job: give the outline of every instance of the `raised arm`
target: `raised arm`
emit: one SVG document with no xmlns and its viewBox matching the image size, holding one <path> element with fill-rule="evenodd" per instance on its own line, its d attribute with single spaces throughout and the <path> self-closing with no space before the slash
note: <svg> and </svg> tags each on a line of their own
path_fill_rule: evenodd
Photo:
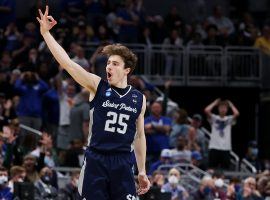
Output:
<svg viewBox="0 0 270 200">
<path fill-rule="evenodd" d="M 233 113 L 234 118 L 237 118 L 240 114 L 238 110 L 230 100 L 228 100 L 229 107 L 230 107 Z"/>
<path fill-rule="evenodd" d="M 204 111 L 208 118 L 209 117 L 210 117 L 212 113 L 213 108 L 218 105 L 218 104 L 220 101 L 220 99 L 216 99 L 216 100 L 209 104 L 204 110 Z"/>
<path fill-rule="evenodd" d="M 65 51 L 56 41 L 53 36 L 49 32 L 51 28 L 57 24 L 57 23 L 53 18 L 52 16 L 48 16 L 49 8 L 47 5 L 44 14 L 39 9 L 39 13 L 40 17 L 37 17 L 37 19 L 40 24 L 40 32 L 44 39 L 47 45 L 54 57 L 60 65 L 62 67 L 73 77 L 75 81 L 88 90 L 89 90 L 90 93 L 95 94 L 98 84 L 101 78 L 93 74 L 89 73 L 80 66 L 70 59 L 68 55 Z"/>
<path fill-rule="evenodd" d="M 150 183 L 147 177 L 146 172 L 145 166 L 146 158 L 146 141 L 144 129 L 144 117 L 146 106 L 146 101 L 144 96 L 143 98 L 143 105 L 142 110 L 138 118 L 137 123 L 137 135 L 134 142 L 134 150 L 137 163 L 138 171 L 139 171 L 138 176 L 139 187 L 138 192 L 139 195 L 142 194 L 146 193 L 149 189 L 150 187 Z"/>
</svg>

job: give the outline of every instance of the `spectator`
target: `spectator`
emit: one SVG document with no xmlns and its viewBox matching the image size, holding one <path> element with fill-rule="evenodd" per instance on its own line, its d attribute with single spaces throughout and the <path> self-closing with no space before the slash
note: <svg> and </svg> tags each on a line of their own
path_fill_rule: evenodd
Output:
<svg viewBox="0 0 270 200">
<path fill-rule="evenodd" d="M 83 20 L 80 20 L 77 26 L 73 27 L 73 33 L 72 42 L 76 43 L 80 45 L 82 45 L 86 44 L 86 43 L 91 41 L 91 39 L 94 34 L 92 27 L 86 24 L 87 23 Z"/>
<path fill-rule="evenodd" d="M 188 199 L 189 195 L 183 186 L 181 186 L 179 182 L 180 180 L 180 172 L 175 168 L 173 168 L 169 171 L 168 176 L 168 183 L 162 186 L 161 191 L 164 192 L 170 192 L 172 195 L 171 200 L 180 199 L 180 200 L 184 200 Z"/>
<path fill-rule="evenodd" d="M 17 108 L 17 114 L 21 123 L 37 130 L 40 130 L 42 121 L 42 95 L 48 90 L 48 86 L 44 81 L 40 80 L 37 74 L 32 72 L 26 72 L 22 74 L 22 78 L 20 78 L 16 81 L 15 86 L 16 91 L 17 91 L 20 96 L 20 100 L 19 104 Z M 23 131 L 23 134 L 26 134 L 26 131 Z M 35 145 L 37 141 L 35 138 Z"/>
<path fill-rule="evenodd" d="M 20 166 L 13 166 L 12 168 L 11 166 L 10 173 L 10 179 L 8 183 L 8 187 L 11 188 L 10 192 L 14 193 L 14 184 L 17 183 L 24 182 L 26 176 L 26 172 L 24 168 Z"/>
<path fill-rule="evenodd" d="M 83 144 L 81 140 L 76 140 L 76 139 L 70 142 L 70 146 L 66 153 L 64 161 L 64 166 L 73 167 L 78 167 L 82 166 L 84 157 L 83 150 Z"/>
<path fill-rule="evenodd" d="M 196 141 L 200 148 L 200 151 L 202 155 L 204 158 L 208 156 L 208 151 L 207 142 L 208 142 L 206 138 L 204 133 L 203 132 L 200 128 L 202 124 L 202 120 L 203 120 L 201 115 L 199 114 L 194 114 L 192 117 L 190 124 L 195 130 L 195 135 Z"/>
<path fill-rule="evenodd" d="M 229 18 L 225 17 L 223 13 L 222 8 L 220 5 L 216 5 L 218 6 L 215 6 L 213 11 L 213 15 L 209 17 L 208 18 L 207 20 L 208 24 L 212 24 L 216 26 L 218 31 L 218 34 L 224 37 L 225 38 L 229 37 L 230 35 L 234 33 L 234 26 L 232 22 Z"/>
<path fill-rule="evenodd" d="M 164 19 L 159 15 L 157 15 L 153 17 L 151 24 L 151 31 L 154 45 L 155 44 L 162 44 L 167 36 L 168 34 L 168 32 L 165 25 Z"/>
<path fill-rule="evenodd" d="M 74 104 L 74 97 L 76 93 L 76 89 L 74 83 L 70 82 L 63 82 L 67 85 L 65 86 L 61 86 L 64 87 L 60 89 L 59 92 L 60 110 L 59 125 L 57 137 L 57 148 L 62 149 L 68 149 L 69 141 L 69 137 L 70 119 L 70 111 Z"/>
<path fill-rule="evenodd" d="M 209 145 L 210 152 L 209 153 L 209 166 L 215 168 L 220 167 L 224 169 L 229 169 L 230 165 L 230 161 L 231 139 L 231 128 L 235 123 L 236 118 L 239 116 L 239 112 L 230 100 L 225 100 L 217 99 L 214 101 L 205 108 L 205 112 L 211 125 L 211 137 Z M 216 106 L 218 106 L 218 115 L 213 114 L 212 109 Z M 233 115 L 227 115 L 228 108 L 231 108 Z"/>
<path fill-rule="evenodd" d="M 227 197 L 223 187 L 224 186 L 224 182 L 223 179 L 219 178 L 217 178 L 214 182 L 214 188 L 213 190 L 214 198 L 222 200 L 227 200 Z"/>
<path fill-rule="evenodd" d="M 155 171 L 152 173 L 152 177 L 151 182 L 152 187 L 159 187 L 157 188 L 161 189 L 165 182 L 165 178 L 163 173 L 160 171 Z"/>
<path fill-rule="evenodd" d="M 103 79 L 105 80 L 107 76 L 106 71 L 104 67 L 105 66 L 107 62 L 107 58 L 106 55 L 102 54 L 102 51 L 104 47 L 107 43 L 103 43 L 105 44 L 101 44 L 92 55 L 89 62 L 90 62 L 91 68 L 91 72 L 99 76 Z"/>
<path fill-rule="evenodd" d="M 134 10 L 134 6 L 132 1 L 130 0 L 125 0 L 124 3 L 125 4 L 124 8 L 120 9 L 119 10 L 117 13 L 118 18 L 117 19 L 117 24 L 120 26 L 119 31 L 119 35 L 118 33 L 119 39 L 118 37 L 119 42 L 126 43 L 137 43 L 138 37 L 138 29 L 139 17 Z"/>
<path fill-rule="evenodd" d="M 215 45 L 218 46 L 223 46 L 224 44 L 224 40 L 222 36 L 218 35 L 218 30 L 216 25 L 211 24 L 209 25 L 208 25 L 206 29 L 207 35 L 208 36 L 204 39 L 203 43 L 204 45 L 215 46 Z"/>
<path fill-rule="evenodd" d="M 259 151 L 257 144 L 257 142 L 255 141 L 250 141 L 248 145 L 247 153 L 246 154 L 246 158 L 257 170 L 258 171 L 260 172 L 262 170 L 262 166 L 260 161 L 258 157 Z"/>
<path fill-rule="evenodd" d="M 210 200 L 214 199 L 213 191 L 212 193 L 214 187 L 214 183 L 212 178 L 208 176 L 205 176 L 201 181 L 200 185 L 198 190 L 191 195 L 191 199 L 194 200 Z"/>
<path fill-rule="evenodd" d="M 250 200 L 248 199 L 255 200 L 263 200 L 263 199 L 260 193 L 256 188 L 256 182 L 255 178 L 251 177 L 249 177 L 244 180 L 244 185 L 242 195 L 242 199 L 245 200 Z"/>
<path fill-rule="evenodd" d="M 29 154 L 24 157 L 22 166 L 25 168 L 26 172 L 26 181 L 29 182 L 33 183 L 37 181 L 39 178 L 37 167 L 38 164 L 37 161 L 36 157 Z"/>
<path fill-rule="evenodd" d="M 191 164 L 192 164 L 197 167 L 203 170 L 207 169 L 206 168 L 202 162 L 203 157 L 202 157 L 201 153 L 197 151 L 193 151 L 191 154 Z"/>
<path fill-rule="evenodd" d="M 187 148 L 191 151 L 199 151 L 200 153 L 201 149 L 201 148 L 198 143 L 196 136 L 196 132 L 195 128 L 191 127 L 190 126 L 189 131 L 187 139 Z"/>
<path fill-rule="evenodd" d="M 170 146 L 172 147 L 176 147 L 177 139 L 180 136 L 187 138 L 189 131 L 190 128 L 188 124 L 188 115 L 185 109 L 180 109 L 177 114 L 176 121 L 176 122 L 172 127 L 172 129 L 170 135 Z"/>
<path fill-rule="evenodd" d="M 6 51 L 11 52 L 19 48 L 20 43 L 22 35 L 21 34 L 18 30 L 18 28 L 14 22 L 11 22 L 6 28 L 4 35 L 6 39 L 6 43 L 5 48 Z"/>
<path fill-rule="evenodd" d="M 0 20 L 1 18 L 0 25 L 0 29 L 5 28 L 10 22 L 14 22 L 15 20 L 15 11 L 16 1 L 14 0 L 10 0 L 8 1 L 0 1 Z"/>
<path fill-rule="evenodd" d="M 87 90 L 83 89 L 81 92 L 74 97 L 74 104 L 70 111 L 70 128 L 69 141 L 74 141 L 72 140 L 76 139 L 80 140 L 83 141 L 86 145 L 89 132 L 89 113 L 90 107 L 88 101 L 89 103 L 89 93 Z"/>
<path fill-rule="evenodd" d="M 8 170 L 3 167 L 0 167 L 0 199 L 8 200 L 12 200 L 13 199 L 12 196 L 11 188 L 9 188 L 7 184 L 8 184 Z"/>
<path fill-rule="evenodd" d="M 163 149 L 161 152 L 160 159 L 157 161 L 151 164 L 150 169 L 149 167 L 148 174 L 150 175 L 155 171 L 157 170 L 159 166 L 168 164 L 172 164 L 172 159 L 171 150 L 167 149 Z"/>
<path fill-rule="evenodd" d="M 97 33 L 95 35 L 92 40 L 94 41 L 92 42 L 101 43 L 111 43 L 113 42 L 112 38 L 109 33 L 107 26 L 103 24 L 102 24 L 100 25 L 99 25 L 97 29 Z"/>
<path fill-rule="evenodd" d="M 72 60 L 76 63 L 83 67 L 84 69 L 88 71 L 90 70 L 89 68 L 89 64 L 86 58 L 85 59 L 85 54 L 84 50 L 81 46 L 77 46 L 76 51 L 76 55 Z"/>
<path fill-rule="evenodd" d="M 140 36 L 139 37 L 139 43 L 145 44 L 148 48 L 151 48 L 152 47 L 152 43 L 151 32 L 149 27 L 144 27 Z"/>
<path fill-rule="evenodd" d="M 58 76 L 54 77 L 56 78 L 51 79 L 51 86 L 49 90 L 44 94 L 42 98 L 43 118 L 43 122 L 44 130 L 48 133 L 52 135 L 52 138 L 55 143 L 54 145 L 56 145 L 57 132 L 58 130 L 60 110 L 59 99 L 59 95 L 58 91 L 61 84 Z"/>
<path fill-rule="evenodd" d="M 165 67 L 165 75 L 170 75 L 175 74 L 175 73 L 180 71 L 181 63 L 179 63 L 179 57 L 177 53 L 179 49 L 178 48 L 183 45 L 183 40 L 180 36 L 180 32 L 178 30 L 174 29 L 170 32 L 170 36 L 164 39 L 162 46 L 162 49 L 164 53 L 166 62 Z"/>
<path fill-rule="evenodd" d="M 78 171 L 74 171 L 71 176 L 70 181 L 66 184 L 64 188 L 60 189 L 59 200 L 77 200 L 79 198 L 78 193 L 78 185 L 80 172 Z"/>
<path fill-rule="evenodd" d="M 13 119 L 17 118 L 17 116 L 14 107 L 13 109 L 13 104 L 11 100 L 12 99 L 5 99 L 5 96 L 3 97 L 1 97 L 1 95 L 5 95 L 3 93 L 1 94 L 0 95 L 0 118 L 1 116 L 0 123 L 0 127 L 1 129 L 3 125 L 10 123 Z"/>
<path fill-rule="evenodd" d="M 154 102 L 151 106 L 151 114 L 149 117 L 145 118 L 145 131 L 146 135 L 147 147 L 148 157 L 150 161 L 157 161 L 161 151 L 164 149 L 169 148 L 169 137 L 168 137 L 171 127 L 171 119 L 161 115 L 162 111 L 162 106 L 159 102 Z"/>
<path fill-rule="evenodd" d="M 173 163 L 190 163 L 191 161 L 191 152 L 188 148 L 187 143 L 187 139 L 185 137 L 181 136 L 179 136 L 176 141 L 176 148 L 172 149 L 171 155 L 172 153 L 172 159 Z"/>
<path fill-rule="evenodd" d="M 57 198 L 58 192 L 57 194 L 57 189 L 51 185 L 51 181 L 52 179 L 53 173 L 51 169 L 47 167 L 45 167 L 41 169 L 39 178 L 35 183 L 35 200 L 52 200 Z"/>
<path fill-rule="evenodd" d="M 269 55 L 270 55 L 270 26 L 268 25 L 264 25 L 263 29 L 263 33 L 262 36 L 258 37 L 255 42 L 255 45 L 254 46 L 262 51 L 264 54 Z"/>
<path fill-rule="evenodd" d="M 176 5 L 173 5 L 170 10 L 169 14 L 165 17 L 165 23 L 169 30 L 169 31 L 173 30 L 177 30 L 183 32 L 184 30 L 185 25 L 184 25 L 183 21 L 180 16 Z"/>
</svg>

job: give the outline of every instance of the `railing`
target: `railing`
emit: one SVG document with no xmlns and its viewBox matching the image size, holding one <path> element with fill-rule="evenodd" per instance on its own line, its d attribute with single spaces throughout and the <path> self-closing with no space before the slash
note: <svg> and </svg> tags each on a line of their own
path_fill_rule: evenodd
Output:
<svg viewBox="0 0 270 200">
<path fill-rule="evenodd" d="M 228 46 L 224 48 L 220 46 L 191 46 L 187 47 L 170 45 L 154 45 L 148 46 L 141 44 L 125 44 L 137 54 L 138 58 L 138 66 L 134 73 L 138 75 L 143 75 L 154 84 L 162 86 L 167 79 L 172 79 L 174 85 L 185 86 L 214 86 L 259 87 L 261 86 L 262 68 L 262 57 L 260 52 L 258 49 L 251 47 Z M 96 43 L 87 43 L 83 45 L 89 57 L 99 45 Z"/>
<path fill-rule="evenodd" d="M 243 172 L 252 173 L 256 174 L 257 172 L 257 170 L 247 159 L 243 158 L 240 164 L 240 170 Z"/>
</svg>

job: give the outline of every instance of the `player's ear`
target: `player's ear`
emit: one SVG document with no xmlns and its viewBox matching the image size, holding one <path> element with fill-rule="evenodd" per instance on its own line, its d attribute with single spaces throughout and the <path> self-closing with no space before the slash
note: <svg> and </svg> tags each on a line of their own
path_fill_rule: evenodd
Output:
<svg viewBox="0 0 270 200">
<path fill-rule="evenodd" d="M 125 72 L 127 75 L 131 72 L 131 68 L 127 67 L 129 68 L 125 68 Z"/>
</svg>

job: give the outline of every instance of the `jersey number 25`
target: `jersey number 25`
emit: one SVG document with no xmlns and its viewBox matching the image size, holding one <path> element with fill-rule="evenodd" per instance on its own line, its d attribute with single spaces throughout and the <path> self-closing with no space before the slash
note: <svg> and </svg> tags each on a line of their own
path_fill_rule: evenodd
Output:
<svg viewBox="0 0 270 200">
<path fill-rule="evenodd" d="M 127 129 L 127 123 L 126 123 L 129 119 L 130 116 L 125 114 L 120 113 L 120 114 L 115 113 L 115 112 L 110 111 L 107 113 L 107 117 L 110 117 L 110 119 L 107 119 L 105 123 L 105 131 L 112 132 L 116 132 L 121 134 L 125 134 Z M 120 125 L 120 127 L 116 128 L 116 124 Z"/>
</svg>

